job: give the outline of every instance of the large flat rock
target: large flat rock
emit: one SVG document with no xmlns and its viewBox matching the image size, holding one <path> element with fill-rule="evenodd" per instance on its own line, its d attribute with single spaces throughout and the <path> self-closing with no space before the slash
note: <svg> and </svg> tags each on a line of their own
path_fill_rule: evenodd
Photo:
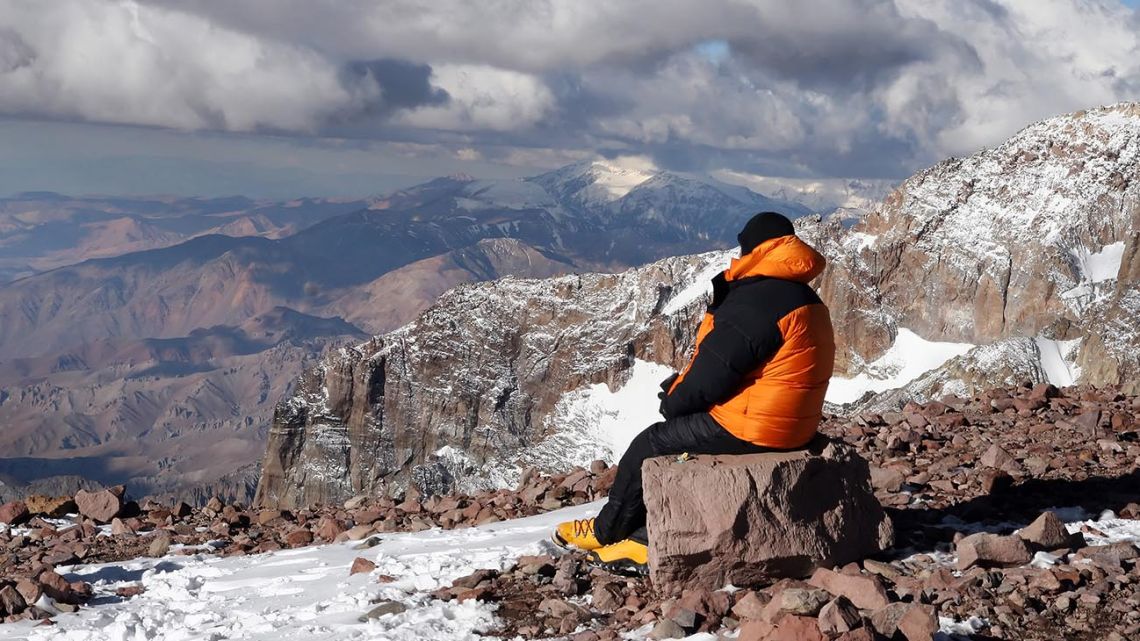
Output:
<svg viewBox="0 0 1140 641">
<path fill-rule="evenodd" d="M 653 584 L 666 594 L 692 587 L 718 589 L 727 584 L 745 586 L 785 577 L 806 577 L 819 567 L 831 567 L 875 554 L 893 544 L 893 526 L 872 491 L 868 463 L 846 445 L 819 440 L 805 451 L 734 456 L 696 456 L 680 463 L 674 456 L 647 460 L 643 466 L 645 497 L 648 510 L 649 559 Z"/>
</svg>

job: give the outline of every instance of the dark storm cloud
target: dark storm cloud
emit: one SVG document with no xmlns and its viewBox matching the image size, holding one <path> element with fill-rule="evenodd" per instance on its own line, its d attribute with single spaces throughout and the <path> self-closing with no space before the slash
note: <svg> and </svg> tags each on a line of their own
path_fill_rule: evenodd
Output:
<svg viewBox="0 0 1140 641">
<path fill-rule="evenodd" d="M 344 72 L 344 82 L 350 85 L 356 83 L 373 83 L 379 92 L 379 99 L 367 109 L 370 114 L 383 116 L 400 109 L 410 109 L 423 106 L 436 106 L 445 104 L 449 97 L 447 92 L 431 85 L 431 66 L 397 59 L 380 59 L 368 61 L 354 61 L 346 64 Z"/>
</svg>

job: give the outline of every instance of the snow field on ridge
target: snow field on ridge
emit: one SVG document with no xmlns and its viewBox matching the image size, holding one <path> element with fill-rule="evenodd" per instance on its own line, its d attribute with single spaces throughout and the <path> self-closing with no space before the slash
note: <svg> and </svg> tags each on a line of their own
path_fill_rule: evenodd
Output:
<svg viewBox="0 0 1140 641">
<path fill-rule="evenodd" d="M 564 395 L 556 411 L 559 421 L 582 426 L 579 437 L 583 442 L 596 444 L 592 453 L 576 457 L 579 465 L 588 466 L 591 461 L 598 458 L 616 463 L 637 435 L 652 424 L 664 420 L 659 413 L 658 393 L 661 389 L 659 384 L 674 373 L 672 367 L 638 359 L 631 368 L 627 382 L 614 392 L 604 383 L 589 385 Z"/>
<path fill-rule="evenodd" d="M 852 378 L 832 377 L 826 396 L 828 402 L 840 405 L 856 401 L 868 391 L 882 392 L 903 387 L 927 372 L 937 369 L 953 358 L 964 355 L 976 346 L 966 343 L 938 342 L 925 340 L 910 330 L 899 327 L 896 339 L 888 351 L 875 361 L 868 363 L 863 372 Z"/>
</svg>

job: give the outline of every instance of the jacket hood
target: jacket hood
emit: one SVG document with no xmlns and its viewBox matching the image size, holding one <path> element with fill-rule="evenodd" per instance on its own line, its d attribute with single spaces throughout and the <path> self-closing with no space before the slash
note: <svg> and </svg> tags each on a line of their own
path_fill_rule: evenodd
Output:
<svg viewBox="0 0 1140 641">
<path fill-rule="evenodd" d="M 823 272 L 826 265 L 826 259 L 813 248 L 794 235 L 788 235 L 765 241 L 746 255 L 733 259 L 728 269 L 724 272 L 726 280 L 730 281 L 757 276 L 763 276 L 807 283 Z"/>
</svg>

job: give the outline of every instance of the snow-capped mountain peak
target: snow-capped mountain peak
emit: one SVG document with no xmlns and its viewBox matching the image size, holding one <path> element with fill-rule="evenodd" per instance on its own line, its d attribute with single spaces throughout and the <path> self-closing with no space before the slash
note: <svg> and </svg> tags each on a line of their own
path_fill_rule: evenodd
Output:
<svg viewBox="0 0 1140 641">
<path fill-rule="evenodd" d="M 657 175 L 657 172 L 634 168 L 624 167 L 601 161 L 594 161 L 589 164 L 588 175 L 593 178 L 593 185 L 606 193 L 611 201 L 624 197 L 634 188 Z"/>
<path fill-rule="evenodd" d="M 613 162 L 601 160 L 590 160 L 572 164 L 529 179 L 555 194 L 572 201 L 584 208 L 604 206 L 623 198 L 633 189 L 662 173 L 645 167 L 626 166 Z"/>
</svg>

